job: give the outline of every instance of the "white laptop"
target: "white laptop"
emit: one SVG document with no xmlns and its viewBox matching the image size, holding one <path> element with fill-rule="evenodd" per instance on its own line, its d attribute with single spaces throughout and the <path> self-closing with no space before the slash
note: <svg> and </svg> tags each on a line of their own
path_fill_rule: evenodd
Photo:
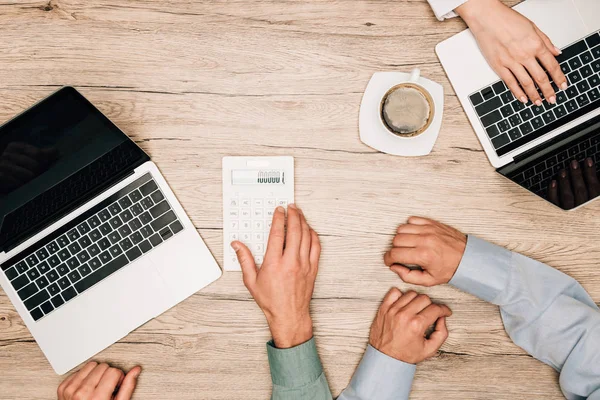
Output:
<svg viewBox="0 0 600 400">
<path fill-rule="evenodd" d="M 508 89 L 487 63 L 470 31 L 466 30 L 437 45 L 436 52 L 475 131 L 491 163 L 501 174 L 541 197 L 547 199 L 548 184 L 570 160 L 591 157 L 600 165 L 599 132 L 600 118 L 600 0 L 527 0 L 517 5 L 515 9 L 533 21 L 558 47 L 563 49 L 563 54 L 557 58 L 570 83 L 568 90 L 557 92 L 557 105 L 544 104 L 538 107 L 531 103 L 524 105 L 514 98 Z"/>
<path fill-rule="evenodd" d="M 0 127 L 0 247 L 1 285 L 56 372 L 62 375 L 123 337 L 137 327 L 167 310 L 220 277 L 222 272 L 156 166 L 139 147 L 73 88 L 65 87 Z"/>
</svg>

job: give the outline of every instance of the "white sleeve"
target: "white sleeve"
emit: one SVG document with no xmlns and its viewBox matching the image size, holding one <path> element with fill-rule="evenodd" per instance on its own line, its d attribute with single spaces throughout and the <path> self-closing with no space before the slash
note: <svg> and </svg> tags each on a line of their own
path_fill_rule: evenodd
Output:
<svg viewBox="0 0 600 400">
<path fill-rule="evenodd" d="M 441 21 L 447 18 L 457 17 L 457 15 L 454 11 L 457 7 L 467 2 L 467 0 L 428 0 L 429 3 L 434 12 L 436 17 Z"/>
</svg>

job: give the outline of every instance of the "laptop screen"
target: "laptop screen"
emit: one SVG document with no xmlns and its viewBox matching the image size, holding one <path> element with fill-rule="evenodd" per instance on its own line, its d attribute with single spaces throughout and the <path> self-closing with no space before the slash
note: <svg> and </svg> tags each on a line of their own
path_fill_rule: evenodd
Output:
<svg viewBox="0 0 600 400">
<path fill-rule="evenodd" d="M 7 234 L 17 234 L 29 227 L 22 216 L 16 222 L 6 217 L 28 205 L 31 210 L 26 214 L 32 217 L 31 224 L 40 224 L 40 218 L 52 217 L 60 208 L 73 203 L 73 197 L 81 196 L 85 190 L 91 189 L 80 179 L 70 181 L 79 171 L 126 142 L 130 142 L 127 136 L 115 126 L 73 88 L 63 88 L 6 124 L 0 128 L 0 216 L 1 226 L 0 245 L 10 239 Z M 19 229 L 8 229 L 7 224 L 20 224 Z"/>
</svg>

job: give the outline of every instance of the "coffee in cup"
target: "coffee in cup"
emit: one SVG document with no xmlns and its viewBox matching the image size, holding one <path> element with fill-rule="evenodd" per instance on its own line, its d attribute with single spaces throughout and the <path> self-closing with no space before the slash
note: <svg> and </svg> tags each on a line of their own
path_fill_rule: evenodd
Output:
<svg viewBox="0 0 600 400">
<path fill-rule="evenodd" d="M 411 137 L 419 135 L 427 129 L 433 120 L 434 108 L 434 103 L 429 93 L 420 86 L 412 83 L 401 83 L 389 89 L 382 99 L 380 108 L 382 121 L 388 130 L 396 135 L 404 137 Z"/>
</svg>

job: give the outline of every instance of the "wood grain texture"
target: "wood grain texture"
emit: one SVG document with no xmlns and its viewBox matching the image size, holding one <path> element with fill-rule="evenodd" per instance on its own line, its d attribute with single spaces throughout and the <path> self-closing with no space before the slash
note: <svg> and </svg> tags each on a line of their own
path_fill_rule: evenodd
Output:
<svg viewBox="0 0 600 400">
<path fill-rule="evenodd" d="M 0 120 L 6 120 L 64 84 L 77 87 L 153 157 L 218 261 L 222 261 L 221 158 L 226 155 L 293 155 L 296 163 L 296 199 L 323 240 L 323 256 L 313 302 L 316 340 L 333 391 L 337 395 L 347 384 L 365 348 L 370 324 L 383 294 L 391 287 L 409 288 L 381 263 L 396 226 L 413 214 L 432 217 L 547 263 L 577 278 L 595 299 L 600 299 L 598 202 L 571 213 L 557 213 L 554 208 L 500 177 L 489 164 L 434 53 L 435 44 L 465 28 L 459 19 L 438 23 L 425 0 L 270 0 L 201 1 L 108 0 L 10 1 L 0 2 Z M 267 399 L 271 391 L 265 345 L 269 337 L 264 317 L 245 289 L 238 273 L 226 273 L 220 280 L 137 330 L 96 357 L 127 369 L 138 363 L 144 367 L 135 399 Z M 450 306 L 455 313 L 449 320 L 450 336 L 440 355 L 419 365 L 412 395 L 413 399 L 562 399 L 555 372 L 516 347 L 505 334 L 497 309 L 449 286 L 419 290 Z M 431 156 L 411 159 L 387 156 L 362 145 L 358 138 L 358 109 L 365 86 L 374 71 L 407 70 L 419 66 L 423 75 L 444 84 L 446 105 L 442 131 Z M 61 378 L 55 375 L 4 293 L 0 293 L 0 399 L 51 399 Z"/>
</svg>

